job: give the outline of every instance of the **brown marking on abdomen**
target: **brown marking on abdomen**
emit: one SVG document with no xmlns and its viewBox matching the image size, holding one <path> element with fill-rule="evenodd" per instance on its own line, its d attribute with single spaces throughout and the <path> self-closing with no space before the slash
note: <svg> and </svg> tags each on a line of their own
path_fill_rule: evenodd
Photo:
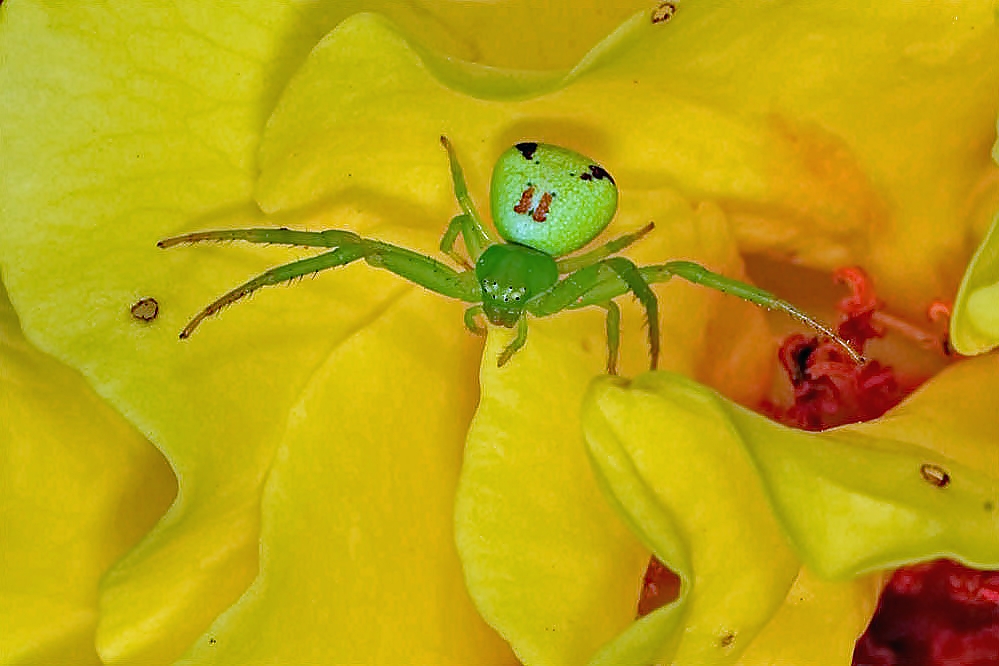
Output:
<svg viewBox="0 0 999 666">
<path fill-rule="evenodd" d="M 530 211 L 530 206 L 533 200 L 534 190 L 534 186 L 530 186 L 523 191 L 520 201 L 514 207 L 514 212 L 521 214 L 526 214 Z"/>
<path fill-rule="evenodd" d="M 546 221 L 552 200 L 552 195 L 548 192 L 544 192 L 541 197 L 539 204 L 532 213 L 532 219 L 536 222 L 542 223 Z"/>
</svg>

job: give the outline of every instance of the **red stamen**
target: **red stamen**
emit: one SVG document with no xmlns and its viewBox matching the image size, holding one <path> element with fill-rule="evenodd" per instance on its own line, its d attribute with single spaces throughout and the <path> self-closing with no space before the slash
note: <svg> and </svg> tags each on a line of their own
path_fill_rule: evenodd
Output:
<svg viewBox="0 0 999 666">
<path fill-rule="evenodd" d="M 868 629 L 856 645 L 853 662 L 857 666 L 994 666 L 999 664 L 999 572 L 977 571 L 948 560 L 940 560 L 901 568 L 894 573 L 881 598 L 879 607 Z M 788 337 L 781 346 L 779 358 L 794 388 L 794 403 L 784 411 L 768 403 L 763 410 L 787 425 L 814 430 L 876 418 L 902 400 L 919 382 L 900 379 L 892 368 L 873 360 L 861 368 L 851 363 L 833 343 L 797 334 Z M 867 341 L 884 335 L 886 329 L 941 349 L 940 339 L 899 318 L 880 311 L 883 306 L 867 276 L 858 267 L 838 270 L 834 277 L 848 286 L 852 293 L 837 304 L 843 318 L 837 332 L 862 351 Z M 950 313 L 948 305 L 935 302 L 927 312 L 933 322 Z"/>
<path fill-rule="evenodd" d="M 978 571 L 945 559 L 904 567 L 896 571 L 882 594 L 878 608 L 868 628 L 855 647 L 854 666 L 999 666 L 999 571 Z M 794 403 L 784 410 L 768 402 L 761 409 L 783 423 L 808 430 L 820 430 L 835 426 L 877 418 L 915 389 L 919 382 L 900 378 L 893 369 L 874 360 L 859 368 L 833 342 L 795 333 L 784 340 L 778 357 L 793 386 Z M 858 267 L 836 271 L 836 279 L 846 284 L 852 292 L 838 304 L 842 319 L 837 332 L 862 352 L 867 341 L 883 336 L 885 329 L 912 337 L 909 323 L 879 311 L 883 306 L 867 276 Z M 676 599 L 680 580 L 654 557 L 646 570 L 638 612 L 642 616 Z M 927 311 L 932 321 L 950 311 L 945 304 L 935 303 Z"/>
<path fill-rule="evenodd" d="M 835 426 L 877 418 L 899 402 L 917 386 L 918 382 L 900 380 L 892 368 L 873 360 L 859 367 L 830 340 L 795 334 L 786 338 L 779 351 L 779 359 L 792 383 L 795 399 L 790 407 L 782 409 L 771 403 L 762 405 L 762 411 L 785 424 L 807 430 L 823 430 Z M 879 309 L 883 306 L 866 274 L 860 268 L 852 267 L 835 271 L 834 279 L 847 285 L 851 293 L 837 304 L 842 318 L 836 332 L 861 352 L 869 340 L 882 337 L 885 331 L 878 323 Z"/>
<path fill-rule="evenodd" d="M 932 322 L 948 322 L 952 312 L 952 304 L 939 300 L 931 302 L 927 309 L 927 317 Z"/>
<path fill-rule="evenodd" d="M 866 633 L 856 645 L 853 661 L 856 666 L 993 666 L 999 662 L 999 572 L 975 571 L 948 559 L 906 567 L 896 571 L 883 592 L 878 609 Z"/>
</svg>

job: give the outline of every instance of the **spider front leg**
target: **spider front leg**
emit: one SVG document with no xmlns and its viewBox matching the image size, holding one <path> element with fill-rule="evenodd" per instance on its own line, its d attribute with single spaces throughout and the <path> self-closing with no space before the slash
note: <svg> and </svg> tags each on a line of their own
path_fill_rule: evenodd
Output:
<svg viewBox="0 0 999 666">
<path fill-rule="evenodd" d="M 711 271 L 697 263 L 686 261 L 671 261 L 659 267 L 664 272 L 678 276 L 690 282 L 708 287 L 724 293 L 733 295 L 768 309 L 781 311 L 832 340 L 846 352 L 855 363 L 862 366 L 867 360 L 847 342 L 828 327 L 788 302 L 767 291 Z"/>
<path fill-rule="evenodd" d="M 467 265 L 463 258 L 453 250 L 458 234 L 462 235 L 469 256 L 473 264 L 487 247 L 500 241 L 493 237 L 485 226 L 468 191 L 462 168 L 452 145 L 446 136 L 441 135 L 440 140 L 447 153 L 454 194 L 463 212 L 451 220 L 440 244 L 440 249 L 460 264 Z"/>
<path fill-rule="evenodd" d="M 231 290 L 206 307 L 192 319 L 180 334 L 181 339 L 189 337 L 203 320 L 224 308 L 263 287 L 287 282 L 306 275 L 349 264 L 363 258 L 369 265 L 387 270 L 439 294 L 472 303 L 481 301 L 481 292 L 472 271 L 459 272 L 432 258 L 404 248 L 379 241 L 362 238 L 352 232 L 337 230 L 307 232 L 284 229 L 245 229 L 198 232 L 159 241 L 158 245 L 165 248 L 184 243 L 207 241 L 240 240 L 257 243 L 276 243 L 285 245 L 335 247 L 332 251 L 275 267 Z"/>
<path fill-rule="evenodd" d="M 617 375 L 617 360 L 619 355 L 620 335 L 620 309 L 614 301 L 608 301 L 600 305 L 607 310 L 606 323 L 606 333 L 608 344 L 608 350 L 607 373 L 613 375 Z"/>
<path fill-rule="evenodd" d="M 510 358 L 526 344 L 528 329 L 527 321 L 525 317 L 521 317 L 517 323 L 517 331 L 514 338 L 500 354 L 497 360 L 497 367 L 501 367 L 510 360 Z"/>
<path fill-rule="evenodd" d="M 588 293 L 610 277 L 627 286 L 618 296 L 628 291 L 633 292 L 646 310 L 650 353 L 650 368 L 656 370 L 660 353 L 658 307 L 658 299 L 636 265 L 625 257 L 612 257 L 579 269 L 564 278 L 549 290 L 537 296 L 527 304 L 527 311 L 538 317 L 548 316 L 569 308 L 576 308 L 581 299 L 586 299 L 588 304 L 601 306 L 607 310 L 608 356 L 607 371 L 615 374 L 619 342 L 620 314 L 619 308 L 612 301 L 613 297 L 595 301 L 587 298 Z"/>
<path fill-rule="evenodd" d="M 679 260 L 658 265 L 644 266 L 639 270 L 649 284 L 669 281 L 673 276 L 734 296 L 771 310 L 776 310 L 784 313 L 832 340 L 858 365 L 866 364 L 866 359 L 847 342 L 830 328 L 788 302 L 767 291 L 738 280 L 714 272 L 694 262 Z M 599 305 L 628 291 L 630 286 L 614 274 L 604 274 L 588 293 L 569 306 L 573 309 L 590 305 Z"/>
<path fill-rule="evenodd" d="M 194 232 L 158 241 L 157 246 L 161 248 L 167 248 L 182 244 L 189 244 L 208 241 L 220 242 L 238 240 L 254 243 L 296 246 L 336 248 L 345 244 L 356 243 L 363 239 L 353 232 L 342 230 L 326 230 L 317 232 L 293 230 L 286 228 L 253 228 L 249 229 L 232 229 Z"/>
<path fill-rule="evenodd" d="M 233 289 L 211 303 L 194 317 L 179 334 L 180 339 L 187 339 L 204 319 L 217 313 L 225 307 L 232 304 L 246 296 L 263 287 L 287 282 L 308 274 L 314 274 L 327 269 L 348 264 L 364 256 L 364 245 L 348 245 L 317 256 L 296 261 L 273 268 Z M 169 247 L 167 244 L 160 247 Z"/>
</svg>

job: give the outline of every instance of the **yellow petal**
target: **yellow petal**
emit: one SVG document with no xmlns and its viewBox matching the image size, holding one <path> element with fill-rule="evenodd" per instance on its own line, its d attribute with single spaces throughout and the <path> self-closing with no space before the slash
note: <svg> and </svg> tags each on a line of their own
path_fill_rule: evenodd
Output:
<svg viewBox="0 0 999 666">
<path fill-rule="evenodd" d="M 735 663 L 739 666 L 771 666 L 775 664 L 851 664 L 856 641 L 865 630 L 876 608 L 881 589 L 881 576 L 873 575 L 845 582 L 832 582 L 820 580 L 804 566 L 790 589 L 783 605 Z"/>
<path fill-rule="evenodd" d="M 581 310 L 531 322 L 526 346 L 500 369 L 495 362 L 511 335 L 492 329 L 482 360 L 480 404 L 469 433 L 456 512 L 458 543 L 470 591 L 482 615 L 510 642 L 520 659 L 529 664 L 576 664 L 586 661 L 633 622 L 651 544 L 632 537 L 602 498 L 580 440 L 579 407 L 590 378 L 606 366 L 607 346 L 601 310 Z M 760 398 L 771 348 L 759 309 L 700 287 L 672 282 L 659 288 L 664 334 L 663 364 L 711 379 L 735 377 L 744 369 L 745 377 L 725 384 L 749 403 Z M 654 234 L 633 249 L 637 258 L 652 256 L 691 256 L 738 275 L 738 262 L 724 216 L 712 206 L 693 209 L 681 199 L 661 194 L 635 193 L 633 205 L 641 212 L 657 211 L 670 233 Z M 623 302 L 622 367 L 637 370 L 648 365 L 648 351 L 644 332 L 634 324 L 641 316 L 634 304 Z M 667 609 L 636 624 L 632 640 L 657 646 L 669 637 L 682 616 Z M 798 567 L 793 564 L 773 601 L 779 605 Z M 612 664 L 621 653 L 614 645 L 603 656 Z M 739 330 L 739 335 L 724 336 L 728 329 Z"/>
<path fill-rule="evenodd" d="M 183 323 L 220 292 L 275 260 L 258 252 L 161 252 L 154 243 L 207 211 L 222 210 L 253 220 L 248 198 L 255 174 L 254 155 L 262 121 L 276 94 L 271 77 L 290 65 L 287 59 L 310 48 L 298 42 L 311 15 L 263 3 L 233 11 L 229 4 L 158 7 L 124 3 L 113 11 L 91 5 L 48 7 L 28 1 L 3 6 L 4 65 L 1 85 L 5 114 L 4 177 L 0 184 L 5 202 L 0 247 L 13 301 L 25 315 L 23 326 L 61 357 L 84 371 L 110 401 L 143 428 L 164 452 L 179 476 L 179 499 L 161 523 L 103 579 L 97 646 L 104 659 L 161 662 L 174 658 L 244 591 L 256 572 L 260 488 L 289 411 L 312 370 L 380 304 L 363 289 L 333 302 L 321 291 L 298 290 L 291 317 L 269 308 L 265 298 L 245 311 L 250 319 L 226 318 L 211 336 L 201 333 L 187 345 L 176 338 Z M 128 317 L 129 306 L 144 296 L 159 300 L 159 317 L 147 324 Z M 263 344 L 257 334 L 276 322 L 281 324 Z M 359 282 L 375 288 L 385 285 L 359 276 Z M 230 320 L 245 336 L 225 332 Z"/>
<path fill-rule="evenodd" d="M 23 337 L 5 291 L 0 287 L 0 524 L 0 663 L 100 663 L 93 644 L 97 620 L 97 583 L 109 566 L 141 537 L 165 510 L 176 492 L 175 479 L 164 459 L 129 423 L 107 406 L 78 374 L 31 346 Z"/>
<path fill-rule="evenodd" d="M 685 614 L 656 645 L 639 620 L 596 656 L 615 655 L 608 663 L 655 659 L 686 663 L 730 663 L 772 618 L 778 635 L 797 622 L 820 620 L 816 612 L 777 611 L 797 570 L 797 559 L 780 557 L 785 540 L 810 569 L 825 579 L 846 579 L 919 561 L 948 556 L 985 569 L 999 567 L 999 478 L 994 433 L 996 357 L 983 357 L 948 370 L 882 420 L 816 433 L 788 429 L 736 405 L 688 379 L 671 373 L 648 373 L 631 382 L 596 380 L 584 404 L 584 429 L 591 458 L 610 501 L 639 538 L 684 581 L 680 599 L 664 612 Z M 857 601 L 874 596 L 869 589 L 832 586 L 827 592 Z M 867 604 L 849 614 L 851 622 L 841 626 L 838 636 L 855 638 Z M 983 392 L 960 403 L 952 398 L 970 386 Z M 755 658 L 773 659 L 764 650 Z"/>
<path fill-rule="evenodd" d="M 631 382 L 596 380 L 584 403 L 583 428 L 593 466 L 612 502 L 642 541 L 649 545 L 658 558 L 681 577 L 681 597 L 671 606 L 652 613 L 683 614 L 672 632 L 649 636 L 641 620 L 595 656 L 594 663 L 618 663 L 654 660 L 681 664 L 724 663 L 742 651 L 781 605 L 800 567 L 784 537 L 781 526 L 770 511 L 765 488 L 760 482 L 750 456 L 740 450 L 737 433 L 728 426 L 722 412 L 708 400 L 683 404 L 690 409 L 681 415 L 675 412 L 671 387 L 660 380 L 671 376 L 652 372 Z"/>
<path fill-rule="evenodd" d="M 572 2 L 537 2 L 533 0 L 505 0 L 501 2 L 474 3 L 460 2 L 427 2 L 423 16 L 431 15 L 434 22 L 446 27 L 437 34 L 414 30 L 406 21 L 408 17 L 390 4 L 386 5 L 387 12 L 410 34 L 429 38 L 424 43 L 433 44 L 435 51 L 458 55 L 467 60 L 496 67 L 533 70 L 554 70 L 571 68 L 600 40 L 635 12 L 648 13 L 650 3 L 646 0 L 626 0 L 608 3 L 603 0 L 579 0 Z M 449 50 L 441 47 L 441 38 L 455 41 L 462 49 Z"/>
<path fill-rule="evenodd" d="M 503 643 L 476 614 L 464 588 L 453 540 L 452 511 L 466 425 L 476 402 L 474 374 L 479 348 L 460 327 L 449 325 L 461 318 L 461 308 L 420 290 L 406 289 L 376 318 L 336 348 L 310 378 L 293 410 L 264 491 L 261 571 L 253 585 L 197 642 L 181 663 L 356 663 L 489 664 L 514 663 Z"/>
<path fill-rule="evenodd" d="M 662 32 L 644 31 L 603 72 L 634 88 L 670 91 L 657 112 L 629 123 L 613 122 L 620 134 L 640 133 L 645 140 L 627 154 L 649 156 L 650 172 L 725 202 L 744 250 L 769 253 L 828 270 L 849 264 L 861 264 L 874 278 L 881 296 L 895 307 L 921 314 L 933 299 L 950 299 L 966 256 L 966 236 L 994 215 L 999 199 L 999 169 L 988 157 L 995 136 L 997 103 L 994 91 L 999 85 L 999 29 L 993 4 L 971 1 L 931 5 L 894 2 L 863 7 L 841 3 L 739 3 L 735 5 L 683 5 Z M 689 107 L 719 114 L 714 137 L 688 131 Z M 642 101 L 632 102 L 623 84 L 624 113 L 642 113 Z M 676 130 L 686 130 L 702 151 L 695 153 Z"/>
<path fill-rule="evenodd" d="M 988 233 L 976 252 L 966 272 L 955 301 L 950 326 L 950 341 L 956 351 L 968 355 L 983 353 L 999 346 L 999 215 L 997 215 Z"/>
<path fill-rule="evenodd" d="M 853 232 L 883 197 L 872 184 L 899 177 L 943 198 L 908 204 L 887 246 L 899 246 L 917 212 L 931 219 L 965 219 L 960 203 L 978 171 L 926 183 L 926 164 L 968 161 L 981 137 L 981 99 L 991 88 L 994 64 L 995 41 L 982 12 L 963 11 L 955 28 L 940 29 L 953 6 L 927 12 L 899 4 L 899 16 L 870 15 L 844 22 L 837 6 L 822 6 L 814 23 L 827 32 L 785 29 L 792 21 L 759 21 L 762 5 L 747 5 L 736 13 L 693 4 L 667 25 L 652 25 L 643 12 L 569 75 L 500 72 L 448 62 L 427 45 L 446 31 L 419 20 L 417 45 L 377 20 L 361 17 L 344 23 L 306 59 L 315 41 L 341 18 L 337 11 L 260 3 L 236 12 L 202 3 L 159 9 L 124 3 L 111 12 L 89 7 L 48 9 L 26 0 L 3 5 L 6 63 L 0 75 L 5 114 L 4 224 L 0 224 L 0 251 L 14 301 L 25 314 L 25 329 L 85 374 L 165 450 L 182 479 L 179 503 L 155 532 L 106 580 L 101 651 L 107 658 L 169 660 L 239 593 L 255 571 L 257 503 L 263 477 L 302 391 L 335 348 L 379 314 L 403 289 L 395 279 L 362 268 L 236 307 L 183 347 L 173 337 L 185 320 L 216 294 L 287 255 L 260 249 L 206 249 L 160 254 L 151 245 L 165 235 L 218 222 L 339 226 L 371 230 L 430 252 L 454 207 L 436 137 L 443 131 L 468 149 L 466 167 L 480 202 L 492 159 L 511 142 L 528 135 L 571 144 L 608 164 L 626 185 L 619 223 L 630 230 L 649 221 L 643 200 L 712 198 L 749 224 L 777 200 L 776 233 L 751 247 L 799 250 L 817 263 L 847 256 Z M 889 53 L 915 43 L 906 56 L 952 87 L 897 91 L 877 108 L 906 101 L 909 114 L 891 115 L 884 140 L 856 114 L 850 133 L 835 124 L 846 108 L 867 109 L 899 62 L 882 58 L 881 40 L 855 50 L 869 78 L 853 97 L 842 92 L 857 74 L 849 68 L 804 111 L 794 104 L 819 63 L 840 62 L 842 27 L 854 38 L 881 19 L 892 27 Z M 896 293 L 923 299 L 947 278 L 962 223 L 950 226 L 900 264 L 885 250 L 883 271 Z M 942 138 L 923 125 L 923 114 L 939 96 L 968 99 Z M 162 318 L 144 330 L 116 319 L 135 299 L 149 294 L 163 301 Z M 939 153 L 913 141 L 920 176 L 908 179 L 909 157 L 881 157 L 883 147 L 901 135 L 942 141 Z M 262 221 L 252 203 L 259 131 L 290 75 L 304 61 L 271 120 L 255 197 L 272 216 Z M 787 58 L 761 24 L 810 47 L 818 43 L 811 59 Z M 833 243 L 788 241 L 788 219 L 825 230 Z M 715 378 L 732 374 L 729 360 L 706 370 L 708 351 L 690 343 L 704 358 L 673 361 Z M 754 95 L 732 84 L 731 67 L 758 66 L 742 79 Z M 298 92 L 319 90 L 311 117 Z M 601 322 L 591 317 L 581 334 L 597 338 Z M 815 157 L 835 154 L 830 178 Z M 812 20 L 804 4 L 787 10 L 801 21 Z M 879 165 L 875 178 L 864 176 L 864 159 Z M 675 326 L 697 329 L 684 311 Z M 628 343 L 627 354 L 642 355 L 641 341 Z M 481 43 L 504 45 L 491 30 Z M 503 65 L 494 52 L 479 60 Z M 789 214 L 779 203 L 792 194 Z"/>
<path fill-rule="evenodd" d="M 634 616 L 648 550 L 631 536 L 602 497 L 579 441 L 578 409 L 588 378 L 604 366 L 604 346 L 599 338 L 588 346 L 577 332 L 580 322 L 570 322 L 569 317 L 600 321 L 599 313 L 579 313 L 532 324 L 526 346 L 501 369 L 496 368 L 496 359 L 510 337 L 492 329 L 482 359 L 481 400 L 469 433 L 456 510 L 457 539 L 469 590 L 483 616 L 511 645 L 525 664 L 577 664 L 585 662 L 602 643 L 623 629 Z"/>
</svg>

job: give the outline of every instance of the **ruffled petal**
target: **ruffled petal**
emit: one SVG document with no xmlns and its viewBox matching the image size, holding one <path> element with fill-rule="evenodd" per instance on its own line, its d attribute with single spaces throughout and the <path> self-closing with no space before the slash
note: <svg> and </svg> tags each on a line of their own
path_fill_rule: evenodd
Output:
<svg viewBox="0 0 999 666">
<path fill-rule="evenodd" d="M 164 458 L 134 428 L 102 401 L 78 374 L 30 345 L 24 338 L 5 291 L 0 284 L 0 520 L 0 627 L 0 660 L 4 663 L 100 663 L 94 644 L 98 615 L 97 583 L 114 561 L 133 546 L 166 510 L 176 491 L 175 479 Z"/>
<path fill-rule="evenodd" d="M 715 632 L 721 627 L 738 638 L 725 642 L 698 634 L 699 619 L 692 609 L 672 630 L 675 638 L 660 634 L 656 651 L 634 640 L 645 620 L 639 620 L 603 650 L 615 652 L 618 661 L 655 659 L 680 663 L 703 663 L 705 653 L 716 663 L 729 663 L 778 611 L 777 586 L 769 593 L 740 594 L 748 586 L 765 584 L 780 568 L 783 538 L 810 570 L 827 580 L 843 580 L 920 561 L 948 557 L 982 568 L 999 568 L 999 462 L 994 435 L 999 360 L 990 355 L 949 368 L 896 409 L 877 420 L 816 433 L 789 429 L 735 404 L 680 375 L 650 372 L 629 383 L 607 379 L 595 381 L 584 404 L 584 428 L 591 459 L 612 505 L 661 561 L 679 574 L 686 588 L 675 603 L 653 613 L 679 614 L 685 606 L 709 610 Z M 739 566 L 756 548 L 770 563 Z M 740 619 L 728 609 L 737 607 L 747 614 Z M 797 573 L 793 557 L 783 567 Z M 742 470 L 741 484 L 729 478 Z M 975 395 L 957 398 L 973 386 Z M 717 532 L 704 526 L 725 525 Z M 698 584 L 704 575 L 712 585 Z M 813 660 L 825 652 L 810 652 Z"/>
</svg>

